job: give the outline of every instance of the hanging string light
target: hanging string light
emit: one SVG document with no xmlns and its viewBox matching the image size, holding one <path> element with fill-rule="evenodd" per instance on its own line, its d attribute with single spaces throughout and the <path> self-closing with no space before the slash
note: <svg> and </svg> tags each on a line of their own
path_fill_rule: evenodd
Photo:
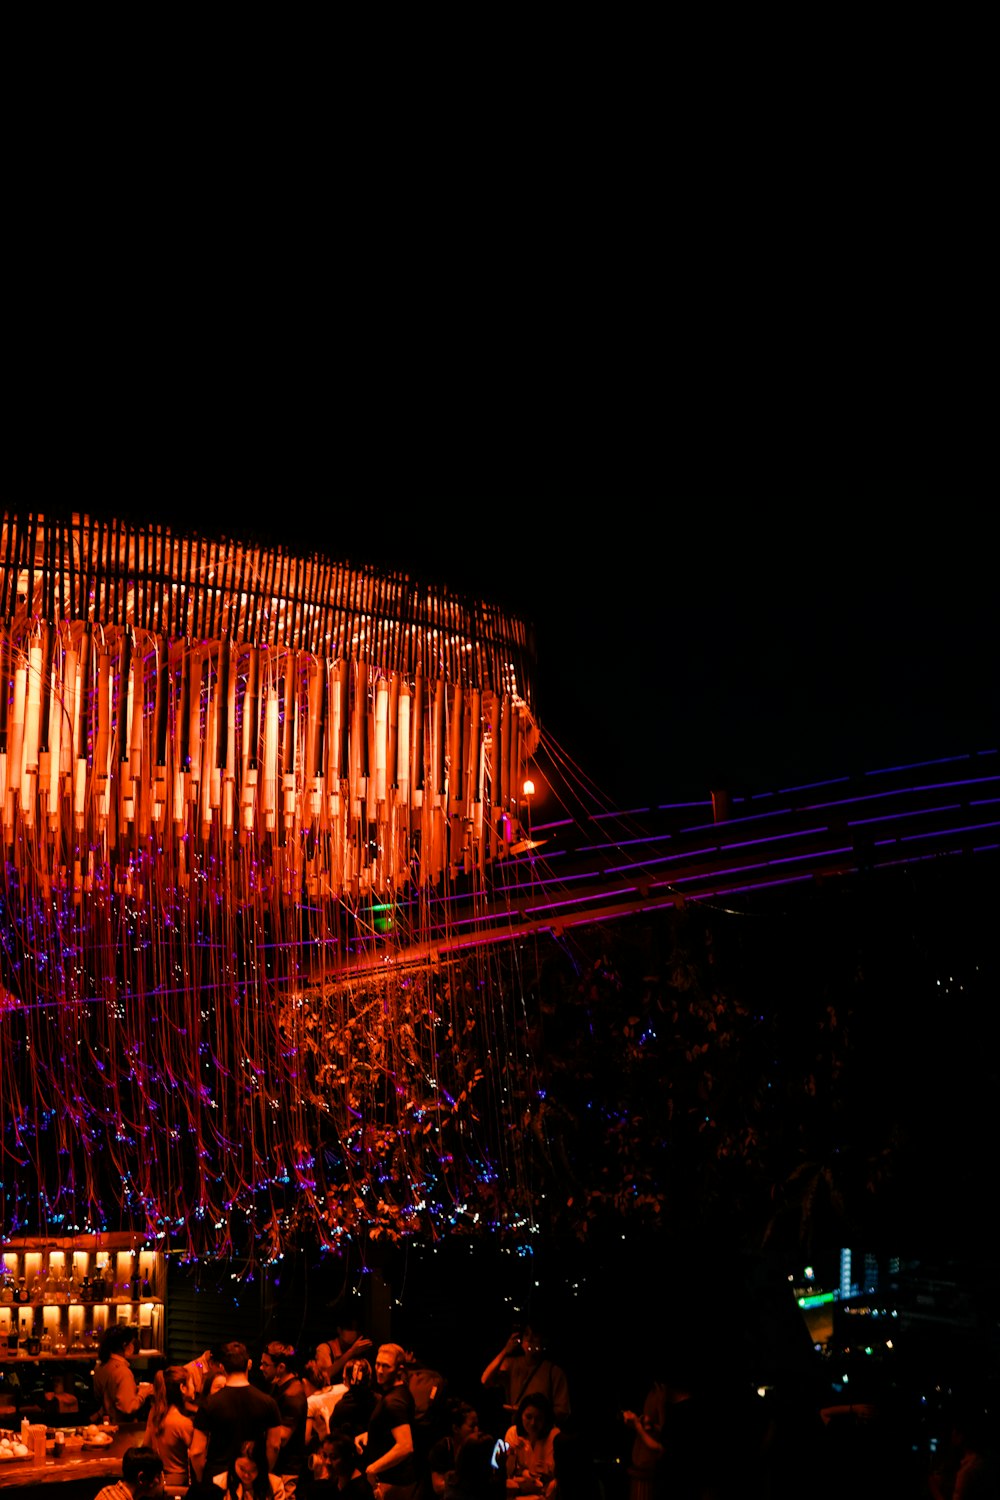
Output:
<svg viewBox="0 0 1000 1500">
<path fill-rule="evenodd" d="M 462 968 L 406 959 L 411 943 L 425 956 L 448 927 L 448 891 L 484 892 L 516 840 L 522 767 L 533 743 L 530 642 L 523 624 L 488 607 L 321 558 L 75 516 L 65 521 L 6 514 L 0 539 L 0 802 L 4 848 L 0 901 L 0 1075 L 3 1232 L 134 1225 L 191 1251 L 280 1254 L 305 1232 L 332 1246 L 346 1235 L 430 1235 L 531 1220 L 516 1134 L 523 1097 L 503 1040 L 516 1025 L 511 977 L 473 955 Z"/>
</svg>

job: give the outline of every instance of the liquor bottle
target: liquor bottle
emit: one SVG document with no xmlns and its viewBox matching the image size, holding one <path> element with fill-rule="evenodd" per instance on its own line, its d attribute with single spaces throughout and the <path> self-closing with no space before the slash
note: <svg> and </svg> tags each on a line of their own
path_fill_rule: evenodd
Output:
<svg viewBox="0 0 1000 1500">
<path fill-rule="evenodd" d="M 89 1276 L 85 1274 L 80 1285 L 80 1299 L 83 1304 L 90 1304 L 93 1300 L 93 1295 L 91 1281 Z"/>
<path fill-rule="evenodd" d="M 147 1270 L 142 1279 L 141 1294 L 143 1300 L 148 1300 L 152 1295 L 152 1289 L 149 1275 Z"/>
<path fill-rule="evenodd" d="M 27 1286 L 25 1277 L 21 1276 L 18 1280 L 14 1295 L 14 1302 L 18 1304 L 25 1304 L 29 1302 L 30 1296 Z"/>
<path fill-rule="evenodd" d="M 29 1356 L 34 1357 L 40 1354 L 41 1350 L 41 1339 L 38 1330 L 38 1324 L 33 1320 L 28 1330 L 26 1346 L 26 1351 Z"/>
<path fill-rule="evenodd" d="M 4 1275 L 0 1284 L 0 1303 L 7 1304 L 13 1304 L 15 1297 L 15 1288 L 13 1279 L 8 1270 Z"/>
<path fill-rule="evenodd" d="M 95 1267 L 94 1275 L 91 1283 L 92 1297 L 94 1302 L 103 1302 L 107 1295 L 106 1286 L 103 1268 L 99 1261 Z"/>
<path fill-rule="evenodd" d="M 138 1302 L 140 1297 L 140 1287 L 141 1285 L 139 1267 L 139 1257 L 137 1252 L 133 1259 L 133 1266 L 130 1284 L 130 1300 L 133 1302 Z"/>
</svg>

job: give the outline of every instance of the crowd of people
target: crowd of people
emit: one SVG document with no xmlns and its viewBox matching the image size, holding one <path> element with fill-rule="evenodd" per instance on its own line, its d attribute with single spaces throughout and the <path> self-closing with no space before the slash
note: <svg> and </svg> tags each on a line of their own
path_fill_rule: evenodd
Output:
<svg viewBox="0 0 1000 1500">
<path fill-rule="evenodd" d="M 997 1459 L 973 1413 L 965 1412 L 933 1472 L 923 1478 L 901 1464 L 876 1405 L 814 1405 L 790 1392 L 784 1404 L 720 1407 L 663 1361 L 637 1409 L 617 1412 L 622 1458 L 610 1495 L 587 1424 L 574 1421 L 567 1373 L 549 1357 L 537 1327 L 517 1327 L 483 1369 L 474 1392 L 452 1390 L 446 1377 L 390 1341 L 376 1345 L 362 1330 L 357 1312 L 341 1310 L 332 1337 L 300 1353 L 290 1343 L 270 1341 L 254 1361 L 244 1342 L 229 1341 L 184 1364 L 158 1370 L 150 1384 L 135 1381 L 130 1363 L 137 1353 L 134 1331 L 120 1325 L 109 1330 L 99 1352 L 93 1383 L 98 1415 L 135 1432 L 137 1440 L 124 1456 L 122 1480 L 100 1492 L 101 1500 L 362 1500 L 736 1500 L 784 1500 L 785 1496 L 840 1497 L 847 1474 L 855 1500 L 888 1492 L 930 1500 L 977 1500 L 997 1493 Z"/>
<path fill-rule="evenodd" d="M 95 1415 L 136 1432 L 137 1441 L 125 1454 L 121 1481 L 102 1490 L 97 1500 L 220 1500 L 369 1500 L 590 1500 L 605 1500 L 595 1468 L 572 1424 L 566 1372 L 547 1357 L 538 1330 L 517 1328 L 482 1373 L 481 1390 L 498 1430 L 485 1431 L 476 1404 L 451 1394 L 446 1377 L 426 1367 L 396 1343 L 373 1344 L 353 1312 L 342 1310 L 333 1336 L 302 1355 L 281 1340 L 267 1343 L 255 1364 L 245 1343 L 233 1339 L 184 1364 L 158 1369 L 151 1383 L 136 1381 L 130 1365 L 137 1353 L 134 1331 L 122 1324 L 110 1328 L 100 1348 L 94 1376 Z"/>
</svg>

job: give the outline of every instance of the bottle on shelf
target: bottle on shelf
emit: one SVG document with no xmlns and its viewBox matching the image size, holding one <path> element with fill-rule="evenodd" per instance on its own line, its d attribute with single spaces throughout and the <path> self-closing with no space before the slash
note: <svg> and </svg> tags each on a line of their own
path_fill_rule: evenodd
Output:
<svg viewBox="0 0 1000 1500">
<path fill-rule="evenodd" d="M 110 1322 L 127 1320 L 142 1351 L 159 1350 L 163 1342 L 163 1272 L 161 1258 L 155 1251 L 128 1243 L 124 1236 L 111 1235 L 109 1249 L 80 1248 L 80 1241 L 68 1239 L 49 1244 L 40 1241 L 4 1248 L 0 1264 L 0 1355 L 8 1380 L 16 1380 L 15 1369 L 31 1368 L 31 1360 L 56 1360 L 73 1355 L 79 1360 L 93 1357 Z M 63 1311 L 63 1304 L 77 1305 L 78 1312 Z"/>
<path fill-rule="evenodd" d="M 99 1260 L 96 1264 L 91 1284 L 92 1298 L 94 1302 L 103 1302 L 108 1295 L 103 1266 Z"/>
</svg>

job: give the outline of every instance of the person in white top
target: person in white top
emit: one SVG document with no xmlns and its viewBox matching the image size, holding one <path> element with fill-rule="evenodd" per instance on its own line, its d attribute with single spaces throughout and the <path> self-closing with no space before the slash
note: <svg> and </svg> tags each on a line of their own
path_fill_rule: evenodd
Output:
<svg viewBox="0 0 1000 1500">
<path fill-rule="evenodd" d="M 560 1430 L 554 1423 L 551 1405 L 544 1394 L 537 1392 L 524 1396 L 518 1409 L 517 1421 L 505 1433 L 507 1474 L 506 1487 L 509 1495 L 526 1496 L 550 1495 L 554 1491 L 555 1468 L 554 1441 Z"/>
</svg>

